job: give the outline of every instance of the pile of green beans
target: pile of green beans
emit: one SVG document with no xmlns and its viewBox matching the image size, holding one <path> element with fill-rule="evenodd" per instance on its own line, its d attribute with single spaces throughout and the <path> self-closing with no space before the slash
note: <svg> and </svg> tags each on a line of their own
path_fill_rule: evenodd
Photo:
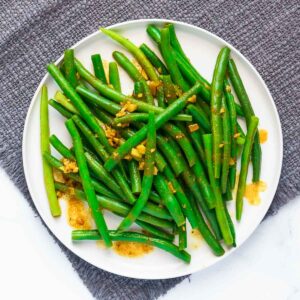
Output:
<svg viewBox="0 0 300 300">
<path fill-rule="evenodd" d="M 52 215 L 58 217 L 61 213 L 56 191 L 71 193 L 73 197 L 88 203 L 96 226 L 95 230 L 74 230 L 71 237 L 75 241 L 103 239 L 106 246 L 110 247 L 113 241 L 128 241 L 153 245 L 170 253 L 187 263 L 192 259 L 186 251 L 189 247 L 189 227 L 198 230 L 214 254 L 221 257 L 225 251 L 223 247 L 236 247 L 236 237 L 234 225 L 227 207 L 228 202 L 235 198 L 233 187 L 237 186 L 236 199 L 236 220 L 242 220 L 243 200 L 247 179 L 249 164 L 253 163 L 253 182 L 260 180 L 261 151 L 257 129 L 258 122 L 236 65 L 232 58 L 228 47 L 222 47 L 217 57 L 211 84 L 206 80 L 192 64 L 178 38 L 173 24 L 165 24 L 162 29 L 150 24 L 147 28 L 147 32 L 157 46 L 158 52 L 144 43 L 139 47 L 115 31 L 102 28 L 102 32 L 124 48 L 124 52 L 114 51 L 106 71 L 102 56 L 98 53 L 91 55 L 93 73 L 86 69 L 75 56 L 73 48 L 64 51 L 63 68 L 48 64 L 48 71 L 61 89 L 49 101 L 46 87 L 42 87 L 40 124 L 41 136 L 41 149 L 46 190 Z M 50 135 L 48 115 L 48 104 L 66 119 L 65 125 L 72 139 L 72 147 L 68 148 L 55 134 Z M 123 95 L 119 71 L 119 67 L 123 69 L 135 86 L 131 95 Z M 108 228 L 103 210 L 110 211 L 122 219 L 117 229 Z M 61 173 L 66 180 L 63 184 L 54 180 L 53 169 Z M 65 165 L 65 161 L 71 161 L 79 170 L 68 172 Z M 133 223 L 145 231 L 148 235 L 131 231 Z M 245 118 L 247 129 L 245 134 L 238 117 Z M 60 159 L 52 155 L 50 145 L 60 154 Z M 231 84 L 240 103 L 235 102 Z M 236 168 L 241 153 L 241 169 Z M 131 54 L 136 61 L 132 61 Z"/>
</svg>

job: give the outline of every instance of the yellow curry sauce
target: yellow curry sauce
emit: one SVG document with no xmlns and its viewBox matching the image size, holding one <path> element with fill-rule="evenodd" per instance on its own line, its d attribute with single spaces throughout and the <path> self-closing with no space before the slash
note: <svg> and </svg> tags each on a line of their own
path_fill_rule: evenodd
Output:
<svg viewBox="0 0 300 300">
<path fill-rule="evenodd" d="M 259 135 L 260 143 L 262 144 L 266 142 L 268 138 L 268 131 L 264 129 L 260 129 L 259 131 Z"/>
<path fill-rule="evenodd" d="M 134 242 L 117 241 L 113 243 L 113 248 L 115 252 L 119 255 L 133 258 L 134 257 L 138 257 L 143 256 L 153 251 L 154 247 L 150 245 Z"/>
<path fill-rule="evenodd" d="M 259 205 L 261 201 L 260 194 L 260 192 L 264 192 L 266 190 L 267 186 L 265 182 L 261 181 L 253 183 L 251 183 L 246 185 L 246 187 L 244 195 L 247 200 L 248 200 L 249 204 L 254 205 Z"/>
<path fill-rule="evenodd" d="M 202 235 L 201 234 L 198 229 L 194 229 L 192 230 L 191 231 L 191 241 L 192 241 L 190 246 L 191 246 L 192 249 L 196 249 L 199 248 L 203 239 Z"/>
</svg>

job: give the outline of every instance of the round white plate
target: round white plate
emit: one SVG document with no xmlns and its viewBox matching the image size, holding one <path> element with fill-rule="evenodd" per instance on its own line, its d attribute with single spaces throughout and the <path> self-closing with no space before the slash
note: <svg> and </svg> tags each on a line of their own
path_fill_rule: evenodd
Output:
<svg viewBox="0 0 300 300">
<path fill-rule="evenodd" d="M 234 249 L 228 250 L 225 255 L 219 258 L 213 255 L 203 240 L 198 247 L 194 245 L 200 242 L 190 237 L 190 227 L 188 231 L 189 244 L 187 250 L 192 254 L 191 264 L 186 264 L 162 250 L 156 249 L 149 254 L 139 258 L 128 258 L 117 255 L 114 251 L 102 248 L 94 242 L 85 242 L 75 243 L 71 241 L 71 229 L 66 220 L 65 204 L 62 200 L 62 216 L 58 218 L 53 218 L 50 213 L 45 191 L 42 173 L 42 164 L 40 150 L 39 123 L 39 107 L 40 93 L 42 84 L 47 84 L 50 99 L 58 88 L 50 76 L 46 75 L 40 84 L 32 100 L 27 116 L 24 130 L 23 143 L 23 159 L 25 175 L 30 193 L 37 209 L 42 218 L 53 233 L 63 244 L 81 258 L 98 267 L 110 272 L 129 277 L 145 279 L 159 279 L 176 277 L 193 273 L 204 269 L 229 255 Z M 152 48 L 156 48 L 146 34 L 146 25 L 153 23 L 159 26 L 166 22 L 175 22 L 176 31 L 186 53 L 194 65 L 204 77 L 211 81 L 217 55 L 221 47 L 225 45 L 231 48 L 231 55 L 235 60 L 256 113 L 260 119 L 260 128 L 266 129 L 269 134 L 268 142 L 262 145 L 263 157 L 261 179 L 267 183 L 267 190 L 261 194 L 262 201 L 259 206 L 250 206 L 245 199 L 243 218 L 239 224 L 235 224 L 237 237 L 237 249 L 250 236 L 257 227 L 266 213 L 271 203 L 275 193 L 280 175 L 282 160 L 282 136 L 280 122 L 274 102 L 263 80 L 248 60 L 233 47 L 218 37 L 204 30 L 188 24 L 166 20 L 139 20 L 118 24 L 110 27 L 132 40 L 137 46 L 146 41 Z M 74 46 L 76 56 L 82 61 L 85 66 L 91 69 L 90 55 L 100 52 L 104 60 L 112 60 L 111 52 L 115 50 L 125 51 L 121 47 L 98 31 L 81 41 Z M 50 124 L 51 132 L 55 134 L 69 145 L 71 145 L 70 138 L 64 126 L 64 120 L 55 110 L 50 108 Z M 121 70 L 122 89 L 125 94 L 132 91 L 133 85 L 126 74 Z M 109 213 L 105 213 L 110 229 L 117 225 L 121 220 Z M 234 205 L 232 200 L 229 208 L 234 216 Z M 252 176 L 250 169 L 248 179 Z"/>
</svg>

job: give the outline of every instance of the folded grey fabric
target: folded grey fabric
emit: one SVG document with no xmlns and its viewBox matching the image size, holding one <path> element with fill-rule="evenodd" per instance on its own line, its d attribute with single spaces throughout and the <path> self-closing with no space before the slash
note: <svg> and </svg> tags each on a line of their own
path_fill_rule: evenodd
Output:
<svg viewBox="0 0 300 300">
<path fill-rule="evenodd" d="M 123 21 L 142 18 L 165 18 L 183 21 L 206 29 L 220 36 L 238 49 L 252 62 L 267 84 L 275 100 L 282 124 L 284 140 L 284 162 L 279 187 L 268 214 L 276 213 L 281 206 L 299 194 L 300 186 L 300 135 L 299 50 L 300 30 L 299 1 L 290 0 L 280 1 L 174 1 L 170 0 L 146 1 L 117 0 L 113 1 L 74 1 L 68 0 L 60 1 L 42 0 L 38 1 L 26 0 L 0 0 L 0 73 L 1 77 L 0 114 L 0 165 L 4 168 L 16 185 L 24 194 L 30 205 L 34 208 L 28 192 L 23 172 L 21 150 L 23 126 L 30 101 L 40 81 L 46 72 L 46 64 L 57 59 L 65 49 L 94 31 L 100 26 L 106 26 Z M 69 251 L 57 241 L 59 245 L 92 294 L 97 299 L 155 299 L 184 279 L 182 278 L 152 281 L 136 280 L 114 275 L 96 268 L 85 262 Z"/>
</svg>

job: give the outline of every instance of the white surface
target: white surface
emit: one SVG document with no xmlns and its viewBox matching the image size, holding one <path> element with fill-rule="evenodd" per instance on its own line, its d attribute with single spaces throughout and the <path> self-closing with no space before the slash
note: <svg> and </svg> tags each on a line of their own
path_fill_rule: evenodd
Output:
<svg viewBox="0 0 300 300">
<path fill-rule="evenodd" d="M 300 197 L 287 205 L 275 216 L 269 218 L 263 222 L 243 246 L 227 259 L 208 269 L 191 276 L 190 283 L 187 279 L 159 300 L 201 299 L 214 300 L 240 300 L 242 295 L 243 300 L 272 300 L 296 300 L 300 299 L 300 204 Z M 11 300 L 26 299 L 37 300 L 41 299 L 48 300 L 58 299 L 87 300 L 92 298 L 60 249 L 54 242 L 38 218 L 34 216 L 32 211 L 27 202 L 10 181 L 4 172 L 0 170 L 1 207 L 0 214 L 0 234 L 1 238 L 0 257 L 0 299 Z"/>
<path fill-rule="evenodd" d="M 58 239 L 76 254 L 92 264 L 96 266 L 114 273 L 130 277 L 154 279 L 174 277 L 192 273 L 205 268 L 223 259 L 235 249 L 228 250 L 225 255 L 218 258 L 212 253 L 206 244 L 195 250 L 190 243 L 187 249 L 192 255 L 191 264 L 186 264 L 159 249 L 155 249 L 151 254 L 134 260 L 120 256 L 112 251 L 106 250 L 99 251 L 99 247 L 94 243 L 83 242 L 79 243 L 72 243 L 70 236 L 71 229 L 67 224 L 66 218 L 52 218 L 50 214 L 43 182 L 41 158 L 39 140 L 39 102 L 40 98 L 39 88 L 30 107 L 28 117 L 25 125 L 23 154 L 25 173 L 31 195 L 40 214 L 52 232 L 56 235 Z M 254 108 L 260 120 L 261 128 L 267 129 L 269 134 L 268 142 L 262 146 L 263 154 L 261 178 L 267 183 L 267 191 L 261 194 L 262 204 L 256 207 L 248 205 L 245 200 L 243 218 L 239 224 L 235 224 L 238 248 L 245 241 L 258 225 L 268 209 L 275 192 L 280 174 L 282 154 L 282 139 L 279 120 L 273 100 L 260 76 L 245 58 L 236 50 L 217 37 L 208 32 L 190 25 L 176 23 L 176 29 L 182 44 L 187 46 L 186 51 L 197 69 L 201 69 L 201 73 L 210 81 L 218 52 L 222 46 L 227 45 L 232 49 L 231 54 L 236 62 Z M 98 32 L 93 34 L 75 46 L 76 55 L 85 66 L 91 66 L 90 58 L 91 54 L 96 53 L 101 49 L 104 59 L 109 59 L 113 50 L 123 50 L 114 42 Z M 141 21 L 124 23 L 114 27 L 139 46 L 142 42 L 151 43 L 145 31 L 146 25 L 157 21 Z M 71 142 L 64 125 L 64 119 L 58 115 L 55 111 L 51 110 L 50 118 L 51 126 L 51 131 L 67 142 Z M 49 97 L 53 96 L 57 88 L 50 76 L 46 76 L 42 83 L 46 83 L 49 89 Z M 111 215 L 106 219 L 110 228 L 117 226 L 120 221 L 115 216 Z M 126 76 L 121 72 L 125 94 L 132 91 L 132 83 L 125 83 Z M 228 209 L 233 212 L 233 205 Z"/>
</svg>

